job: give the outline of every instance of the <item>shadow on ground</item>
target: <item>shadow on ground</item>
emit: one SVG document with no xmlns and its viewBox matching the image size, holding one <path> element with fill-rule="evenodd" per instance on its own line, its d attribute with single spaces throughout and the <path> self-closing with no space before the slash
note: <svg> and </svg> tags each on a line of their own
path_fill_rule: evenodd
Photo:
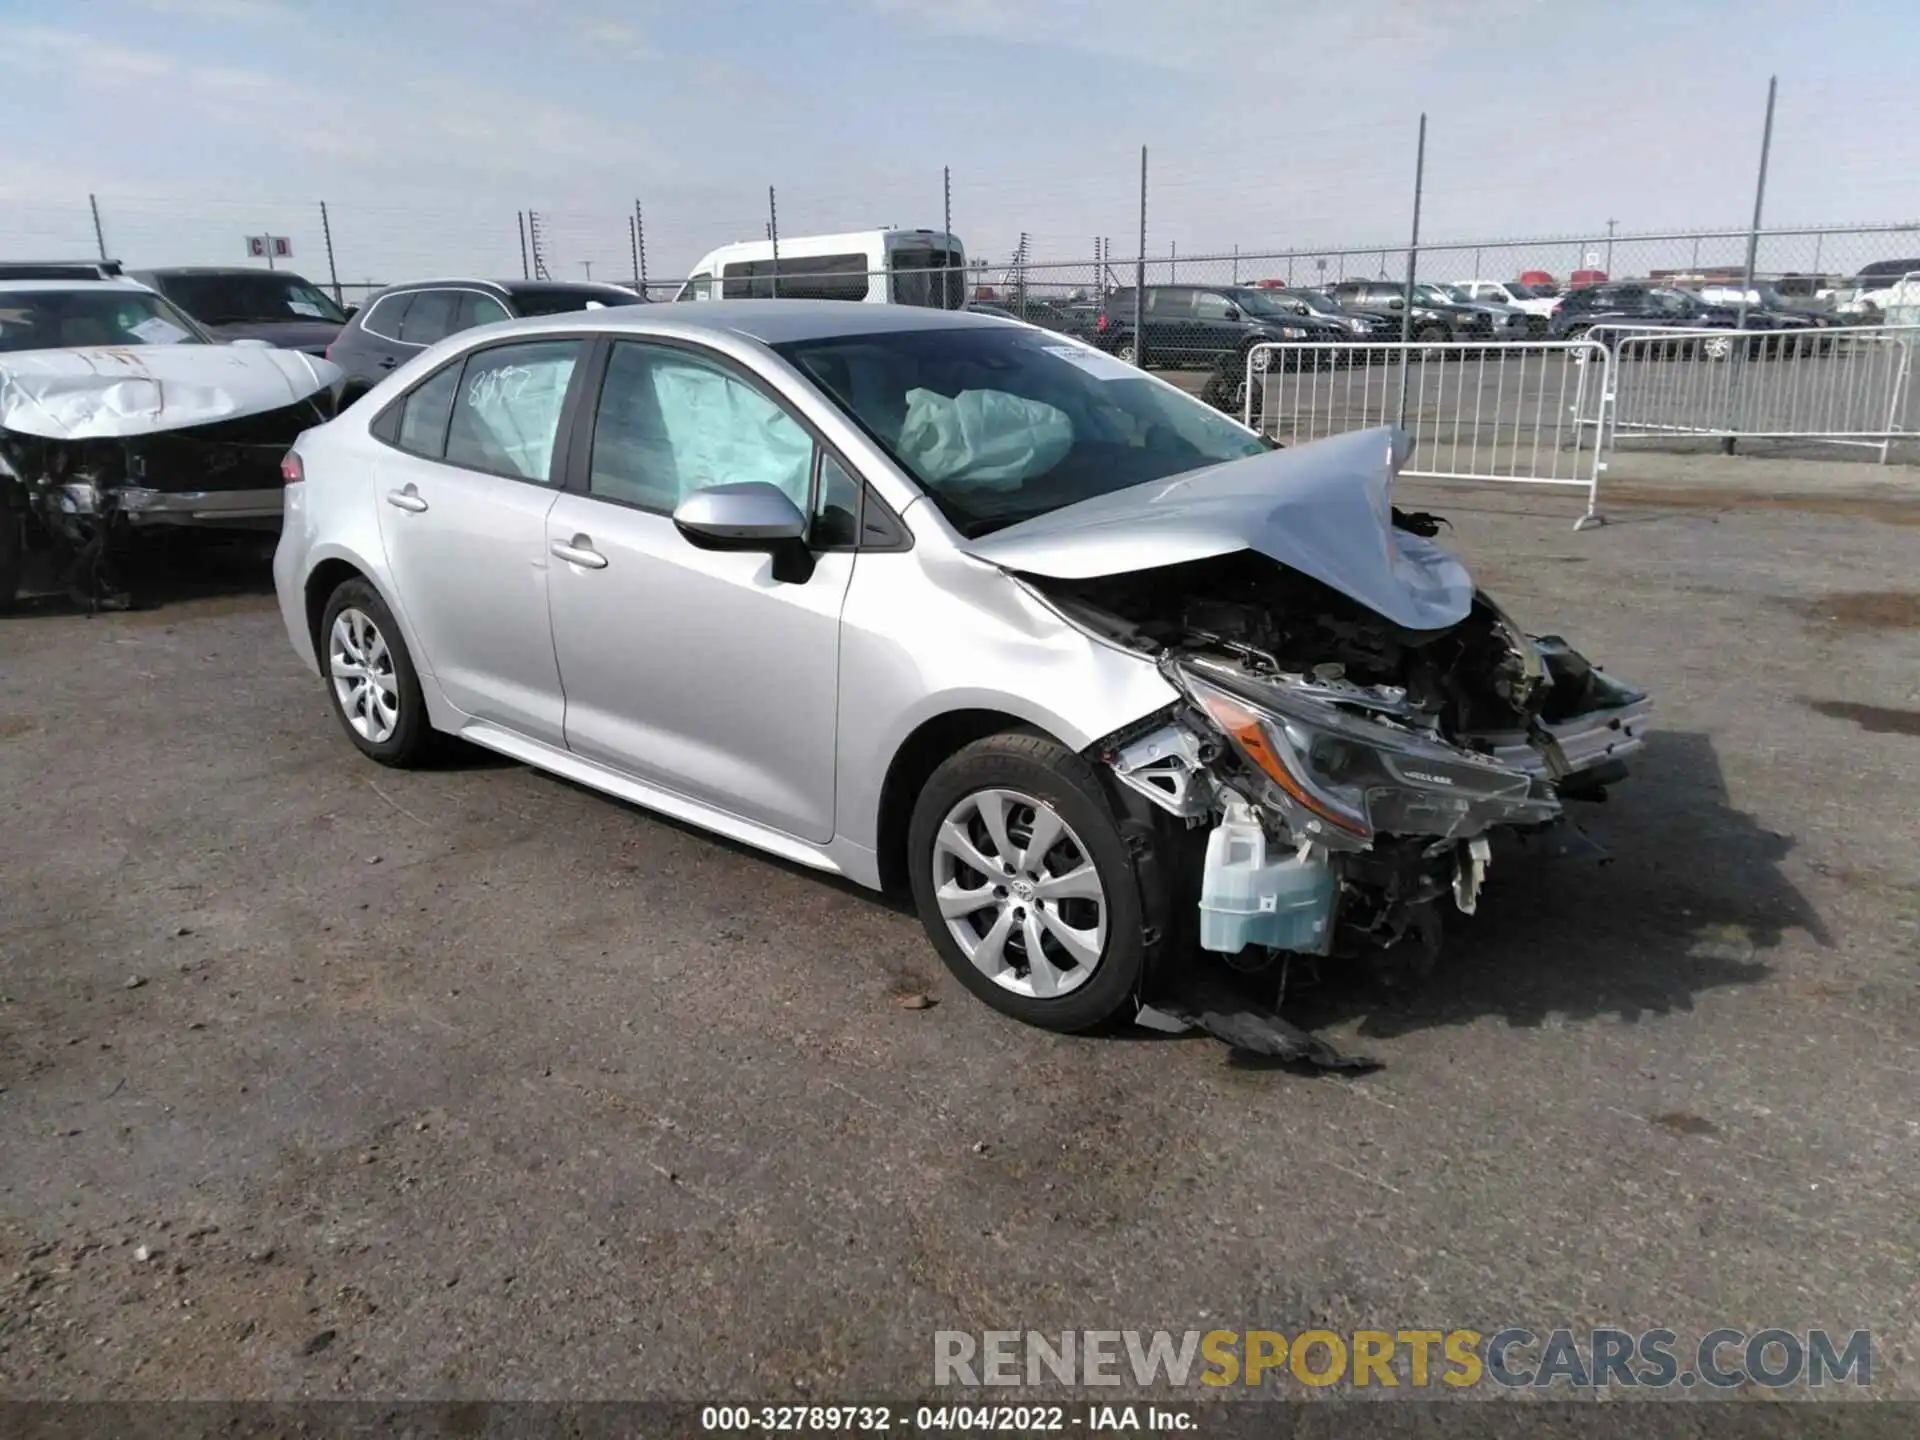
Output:
<svg viewBox="0 0 1920 1440">
<path fill-rule="evenodd" d="M 278 535 L 254 530 L 187 530 L 157 529 L 138 535 L 116 563 L 116 572 L 138 612 L 161 610 L 198 600 L 273 594 L 272 561 Z M 49 571 L 35 577 L 34 589 L 14 603 L 13 613 L 22 617 L 85 614 L 89 608 L 83 597 L 66 592 L 61 577 Z"/>
<path fill-rule="evenodd" d="M 1710 989 L 1759 983 L 1773 970 L 1763 957 L 1791 929 L 1803 930 L 1824 946 L 1833 943 L 1816 911 L 1779 868 L 1794 842 L 1731 806 L 1711 740 L 1704 734 L 1655 732 L 1630 779 L 1606 806 L 1578 806 L 1574 816 L 1613 858 L 1575 852 L 1558 858 L 1500 851 L 1474 918 L 1446 908 L 1447 933 L 1439 965 L 1428 978 L 1398 994 L 1384 994 L 1377 983 L 1323 961 L 1318 985 L 1289 989 L 1288 1018 L 1312 1028 L 1357 1020 L 1360 1035 L 1383 1038 L 1493 1017 L 1519 1028 L 1608 1017 L 1627 1022 L 1691 1009 L 1696 996 Z"/>
</svg>

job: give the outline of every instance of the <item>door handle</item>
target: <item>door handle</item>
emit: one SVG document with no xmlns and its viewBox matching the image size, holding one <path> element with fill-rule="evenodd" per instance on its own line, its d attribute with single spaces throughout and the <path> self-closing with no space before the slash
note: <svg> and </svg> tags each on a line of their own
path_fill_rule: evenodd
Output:
<svg viewBox="0 0 1920 1440">
<path fill-rule="evenodd" d="M 410 484 L 403 489 L 388 491 L 386 498 L 389 504 L 411 513 L 421 513 L 429 508 L 427 501 L 419 495 L 415 487 Z"/>
<path fill-rule="evenodd" d="M 397 357 L 388 356 L 382 358 L 376 362 L 378 368 L 389 370 L 396 368 L 399 363 Z"/>
<path fill-rule="evenodd" d="M 553 541 L 550 547 L 551 553 L 556 557 L 575 565 L 590 569 L 604 569 L 608 564 L 608 558 L 593 548 L 589 537 L 585 535 L 576 535 L 571 542 Z"/>
</svg>

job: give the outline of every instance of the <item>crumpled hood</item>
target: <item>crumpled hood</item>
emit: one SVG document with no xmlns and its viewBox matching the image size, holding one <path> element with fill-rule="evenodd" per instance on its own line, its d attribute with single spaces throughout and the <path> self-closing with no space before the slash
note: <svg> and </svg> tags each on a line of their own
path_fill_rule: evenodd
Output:
<svg viewBox="0 0 1920 1440">
<path fill-rule="evenodd" d="M 1391 428 L 1375 428 L 1230 462 L 1088 499 L 961 544 L 972 555 L 1008 570 L 1057 579 L 1083 579 L 1129 573 L 1251 549 L 1326 584 L 1405 629 L 1440 630 L 1464 621 L 1473 606 L 1474 585 L 1462 562 L 1432 541 L 1392 526 L 1391 481 L 1413 446 L 1408 434 Z"/>
<path fill-rule="evenodd" d="M 263 413 L 291 405 L 343 381 L 345 372 L 327 360 L 298 351 L 254 345 L 124 346 L 0 353 L 0 429 L 55 440 L 127 437 L 182 429 Z"/>
</svg>

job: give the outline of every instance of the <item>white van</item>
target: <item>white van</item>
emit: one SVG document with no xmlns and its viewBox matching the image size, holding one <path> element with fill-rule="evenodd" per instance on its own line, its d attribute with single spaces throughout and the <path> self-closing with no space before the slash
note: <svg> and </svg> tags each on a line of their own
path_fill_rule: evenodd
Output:
<svg viewBox="0 0 1920 1440">
<path fill-rule="evenodd" d="M 968 298 L 964 250 L 957 236 L 925 229 L 887 229 L 817 236 L 781 237 L 776 248 L 771 240 L 747 241 L 720 247 L 703 258 L 675 296 L 676 301 L 745 298 L 807 298 L 906 304 L 959 310 Z"/>
</svg>

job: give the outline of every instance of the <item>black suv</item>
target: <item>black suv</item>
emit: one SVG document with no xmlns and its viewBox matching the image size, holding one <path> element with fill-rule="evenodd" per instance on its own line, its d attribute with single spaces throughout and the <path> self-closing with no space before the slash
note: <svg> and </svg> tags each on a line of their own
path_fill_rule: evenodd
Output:
<svg viewBox="0 0 1920 1440">
<path fill-rule="evenodd" d="M 1255 344 L 1274 342 L 1348 342 L 1361 337 L 1341 317 L 1298 314 L 1294 308 L 1270 299 L 1261 289 L 1241 287 L 1172 284 L 1147 286 L 1144 294 L 1145 363 L 1168 368 L 1229 368 Z M 1140 358 L 1135 336 L 1135 290 L 1128 288 L 1112 292 L 1095 323 L 1096 344 L 1131 364 Z"/>
<path fill-rule="evenodd" d="M 1490 341 L 1525 338 L 1525 316 L 1509 317 L 1493 307 L 1457 301 L 1436 286 L 1415 283 L 1409 338 L 1421 342 Z M 1405 309 L 1407 291 L 1404 282 L 1388 280 L 1344 280 L 1328 290 L 1334 302 L 1349 313 L 1385 317 L 1393 322 L 1396 340 Z"/>
<path fill-rule="evenodd" d="M 297 273 L 244 267 L 174 267 L 130 272 L 130 277 L 156 290 L 219 340 L 258 339 L 277 346 L 322 356 L 348 318 L 334 299 Z"/>
<path fill-rule="evenodd" d="M 325 354 L 346 372 L 348 398 L 361 393 L 432 344 L 475 326 L 518 318 L 566 313 L 597 306 L 608 308 L 645 303 L 634 291 L 608 284 L 521 280 L 504 282 L 466 279 L 445 279 L 392 286 L 373 294 L 351 317 Z"/>
<path fill-rule="evenodd" d="M 1595 325 L 1703 330 L 1735 330 L 1741 318 L 1737 307 L 1709 304 L 1686 290 L 1633 282 L 1614 282 L 1572 290 L 1562 299 L 1548 326 L 1552 338 L 1573 341 L 1584 337 Z M 1783 338 L 1819 329 L 1808 316 L 1755 307 L 1746 312 L 1746 329 L 1780 332 L 1781 339 L 1755 338 L 1749 341 L 1749 353 L 1756 355 L 1778 349 Z M 1716 360 L 1733 353 L 1733 340 L 1708 338 L 1701 342 L 1659 346 L 1661 353 L 1703 353 Z M 1610 340 L 1609 332 L 1604 330 L 1594 339 Z"/>
</svg>

